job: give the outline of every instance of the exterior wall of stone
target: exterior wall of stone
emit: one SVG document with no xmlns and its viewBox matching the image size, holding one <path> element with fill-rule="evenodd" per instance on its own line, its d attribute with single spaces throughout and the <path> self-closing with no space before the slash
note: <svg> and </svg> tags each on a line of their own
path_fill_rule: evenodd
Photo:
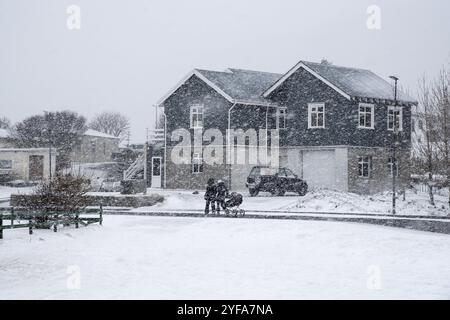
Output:
<svg viewBox="0 0 450 320">
<path fill-rule="evenodd" d="M 166 171 L 167 169 L 166 178 L 166 188 L 171 189 L 176 189 L 201 190 L 205 189 L 208 178 L 215 178 L 216 182 L 219 179 L 224 180 L 227 184 L 229 180 L 228 175 L 229 173 L 227 164 L 219 164 L 211 165 L 204 163 L 203 166 L 203 172 L 199 173 L 192 173 L 192 164 L 176 164 L 171 159 L 171 153 L 174 148 L 168 148 L 167 150 Z"/>
<path fill-rule="evenodd" d="M 388 164 L 388 160 L 391 155 L 391 150 L 387 148 L 365 148 L 351 147 L 348 152 L 348 178 L 349 192 L 352 192 L 360 194 L 370 194 L 392 190 L 392 178 Z M 399 190 L 407 186 L 409 181 L 410 155 L 410 149 L 403 149 L 397 151 L 398 166 L 399 172 L 397 179 L 397 183 Z M 359 177 L 358 166 L 358 156 L 372 156 L 372 170 L 370 178 Z"/>
</svg>

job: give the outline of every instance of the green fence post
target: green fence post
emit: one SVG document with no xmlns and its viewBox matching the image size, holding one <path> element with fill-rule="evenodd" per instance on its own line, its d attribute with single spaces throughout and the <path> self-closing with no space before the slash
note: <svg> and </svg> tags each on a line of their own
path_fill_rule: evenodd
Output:
<svg viewBox="0 0 450 320">
<path fill-rule="evenodd" d="M 57 228 L 58 220 L 56 219 L 54 219 L 55 222 L 53 227 L 53 231 L 56 232 L 57 232 Z"/>
<path fill-rule="evenodd" d="M 79 228 L 79 214 L 77 211 L 75 218 L 75 227 L 78 228 Z"/>
<path fill-rule="evenodd" d="M 14 223 L 14 207 L 12 207 L 11 210 L 11 229 L 13 229 Z"/>
<path fill-rule="evenodd" d="M 29 235 L 32 235 L 33 234 L 32 225 L 32 219 L 29 219 Z"/>
<path fill-rule="evenodd" d="M 102 204 L 100 204 L 100 215 L 99 224 L 102 225 L 102 223 L 103 217 L 102 219 L 103 209 Z"/>
<path fill-rule="evenodd" d="M 3 213 L 0 213 L 0 239 L 3 239 Z"/>
</svg>

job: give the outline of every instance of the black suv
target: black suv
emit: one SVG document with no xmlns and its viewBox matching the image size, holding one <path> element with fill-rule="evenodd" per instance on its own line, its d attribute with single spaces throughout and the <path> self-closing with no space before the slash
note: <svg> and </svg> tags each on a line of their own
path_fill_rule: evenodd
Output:
<svg viewBox="0 0 450 320">
<path fill-rule="evenodd" d="M 257 196 L 260 191 L 269 192 L 273 195 L 282 196 L 287 192 L 294 192 L 302 196 L 306 194 L 308 187 L 307 183 L 294 174 L 290 169 L 282 167 L 278 168 L 273 168 L 266 166 L 254 166 L 247 178 L 246 186 L 249 190 L 250 196 Z"/>
</svg>

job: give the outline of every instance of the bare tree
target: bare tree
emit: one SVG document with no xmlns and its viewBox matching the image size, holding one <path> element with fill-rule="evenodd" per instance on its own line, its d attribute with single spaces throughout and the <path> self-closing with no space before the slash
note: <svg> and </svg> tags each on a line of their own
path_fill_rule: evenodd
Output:
<svg viewBox="0 0 450 320">
<path fill-rule="evenodd" d="M 425 75 L 419 80 L 418 100 L 419 104 L 417 107 L 416 116 L 416 120 L 420 123 L 419 130 L 416 134 L 421 135 L 421 141 L 414 146 L 415 158 L 417 164 L 418 162 L 418 167 L 427 174 L 427 183 L 430 201 L 430 205 L 435 205 L 433 193 L 433 178 L 436 169 L 435 166 L 436 150 L 433 142 L 435 137 L 433 129 L 435 116 L 434 107 L 430 85 Z"/>
<path fill-rule="evenodd" d="M 127 137 L 130 127 L 129 118 L 119 113 L 111 112 L 102 112 L 94 117 L 88 126 L 92 129 L 120 138 L 121 141 L 124 141 Z"/>
<path fill-rule="evenodd" d="M 449 189 L 449 196 L 448 203 L 450 207 L 450 70 L 443 68 L 436 79 L 433 86 L 433 96 L 436 112 L 435 124 L 436 140 L 436 147 L 438 151 L 438 158 L 442 176 L 446 177 L 446 185 Z"/>
</svg>

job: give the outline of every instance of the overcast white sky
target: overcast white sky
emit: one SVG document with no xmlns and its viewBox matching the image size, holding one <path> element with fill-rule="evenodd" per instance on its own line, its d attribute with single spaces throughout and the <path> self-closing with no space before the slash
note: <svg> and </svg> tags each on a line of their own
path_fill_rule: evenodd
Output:
<svg viewBox="0 0 450 320">
<path fill-rule="evenodd" d="M 71 109 L 89 118 L 104 110 L 120 111 L 128 115 L 132 124 L 132 141 L 144 141 L 146 127 L 152 127 L 154 111 L 152 105 L 194 67 L 220 70 L 231 67 L 284 73 L 299 60 L 319 61 L 324 57 L 338 65 L 367 68 L 386 78 L 391 74 L 399 75 L 402 85 L 415 89 L 418 77 L 424 72 L 434 75 L 450 56 L 450 0 L 413 1 L 409 0 L 348 0 L 344 1 L 264 0 L 162 0 L 158 1 L 144 0 L 0 0 L 0 114 L 17 121 L 27 116 L 47 110 Z M 81 30 L 68 30 L 66 8 L 73 3 L 81 8 Z M 381 30 L 369 30 L 366 26 L 368 5 L 377 4 L 381 10 Z"/>
</svg>

